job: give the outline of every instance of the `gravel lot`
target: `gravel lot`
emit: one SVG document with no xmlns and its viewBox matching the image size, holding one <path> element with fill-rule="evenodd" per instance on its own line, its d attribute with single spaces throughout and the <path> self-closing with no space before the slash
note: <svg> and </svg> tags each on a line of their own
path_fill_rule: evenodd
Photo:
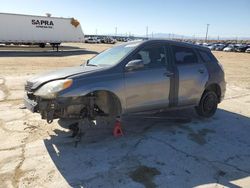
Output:
<svg viewBox="0 0 250 188">
<path fill-rule="evenodd" d="M 227 86 L 226 99 L 220 104 L 216 115 L 210 119 L 202 119 L 195 115 L 192 109 L 172 112 L 164 111 L 152 114 L 146 114 L 125 118 L 123 124 L 124 136 L 120 138 L 115 138 L 111 135 L 112 130 L 102 127 L 86 128 L 87 132 L 78 146 L 74 148 L 74 140 L 70 138 L 71 134 L 67 128 L 68 122 L 56 121 L 49 125 L 44 121 L 40 120 L 40 116 L 22 108 L 23 86 L 26 79 L 35 74 L 51 70 L 78 65 L 101 51 L 111 47 L 111 45 L 99 44 L 94 45 L 84 44 L 71 44 L 62 48 L 60 52 L 54 52 L 49 49 L 30 48 L 26 47 L 19 48 L 15 47 L 7 48 L 0 46 L 0 187 L 128 187 L 250 187 L 250 73 L 250 54 L 242 53 L 213 52 L 223 65 L 226 73 Z"/>
</svg>

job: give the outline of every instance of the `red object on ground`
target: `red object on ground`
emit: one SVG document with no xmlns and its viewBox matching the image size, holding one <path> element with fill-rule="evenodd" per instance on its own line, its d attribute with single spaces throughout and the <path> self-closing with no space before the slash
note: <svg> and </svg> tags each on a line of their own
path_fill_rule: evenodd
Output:
<svg viewBox="0 0 250 188">
<path fill-rule="evenodd" d="M 121 126 L 121 122 L 118 120 L 116 120 L 115 125 L 113 130 L 113 134 L 116 138 L 117 137 L 123 136 L 123 132 Z"/>
</svg>

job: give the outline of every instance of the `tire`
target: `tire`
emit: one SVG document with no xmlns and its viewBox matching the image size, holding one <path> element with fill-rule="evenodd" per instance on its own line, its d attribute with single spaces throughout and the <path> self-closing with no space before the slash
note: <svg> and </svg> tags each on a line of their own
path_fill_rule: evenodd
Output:
<svg viewBox="0 0 250 188">
<path fill-rule="evenodd" d="M 204 117 L 208 118 L 213 116 L 215 113 L 217 109 L 218 103 L 218 97 L 214 91 L 205 91 L 201 98 L 200 103 L 199 101 L 199 106 L 196 106 L 195 109 L 198 115 Z"/>
</svg>

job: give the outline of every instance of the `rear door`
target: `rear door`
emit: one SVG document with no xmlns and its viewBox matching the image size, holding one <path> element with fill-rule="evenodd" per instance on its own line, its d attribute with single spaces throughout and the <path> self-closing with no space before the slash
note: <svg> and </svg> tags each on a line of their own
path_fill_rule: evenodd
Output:
<svg viewBox="0 0 250 188">
<path fill-rule="evenodd" d="M 173 74 L 167 70 L 167 64 L 169 60 L 168 54 L 164 45 L 165 44 L 158 44 L 154 45 L 146 46 L 139 50 L 130 60 L 143 59 L 144 67 L 138 70 L 129 71 L 125 71 L 124 75 L 125 79 L 126 97 L 126 103 L 127 111 L 141 111 L 148 110 L 165 107 L 168 107 L 169 103 L 170 85 L 170 78 Z"/>
<path fill-rule="evenodd" d="M 171 45 L 174 61 L 178 71 L 178 74 L 179 82 L 177 83 L 178 87 L 178 106 L 191 105 L 198 104 L 205 87 L 205 85 L 208 79 L 208 72 L 205 66 L 200 60 L 197 55 L 196 51 L 192 48 L 184 46 L 172 45 Z"/>
</svg>

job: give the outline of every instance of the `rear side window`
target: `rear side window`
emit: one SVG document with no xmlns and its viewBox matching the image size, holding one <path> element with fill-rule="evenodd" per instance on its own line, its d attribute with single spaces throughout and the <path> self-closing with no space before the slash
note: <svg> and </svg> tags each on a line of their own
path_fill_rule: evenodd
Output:
<svg viewBox="0 0 250 188">
<path fill-rule="evenodd" d="M 204 62 L 217 62 L 217 60 L 213 55 L 212 53 L 200 50 L 199 49 L 199 53 L 201 57 Z"/>
<path fill-rule="evenodd" d="M 194 51 L 190 48 L 178 46 L 172 46 L 173 51 L 176 64 L 179 65 L 193 64 L 198 63 L 198 60 L 196 55 Z"/>
<path fill-rule="evenodd" d="M 203 61 L 206 62 L 211 62 L 212 60 L 211 56 L 206 52 L 202 51 L 199 50 L 199 54 L 200 54 Z"/>
</svg>

